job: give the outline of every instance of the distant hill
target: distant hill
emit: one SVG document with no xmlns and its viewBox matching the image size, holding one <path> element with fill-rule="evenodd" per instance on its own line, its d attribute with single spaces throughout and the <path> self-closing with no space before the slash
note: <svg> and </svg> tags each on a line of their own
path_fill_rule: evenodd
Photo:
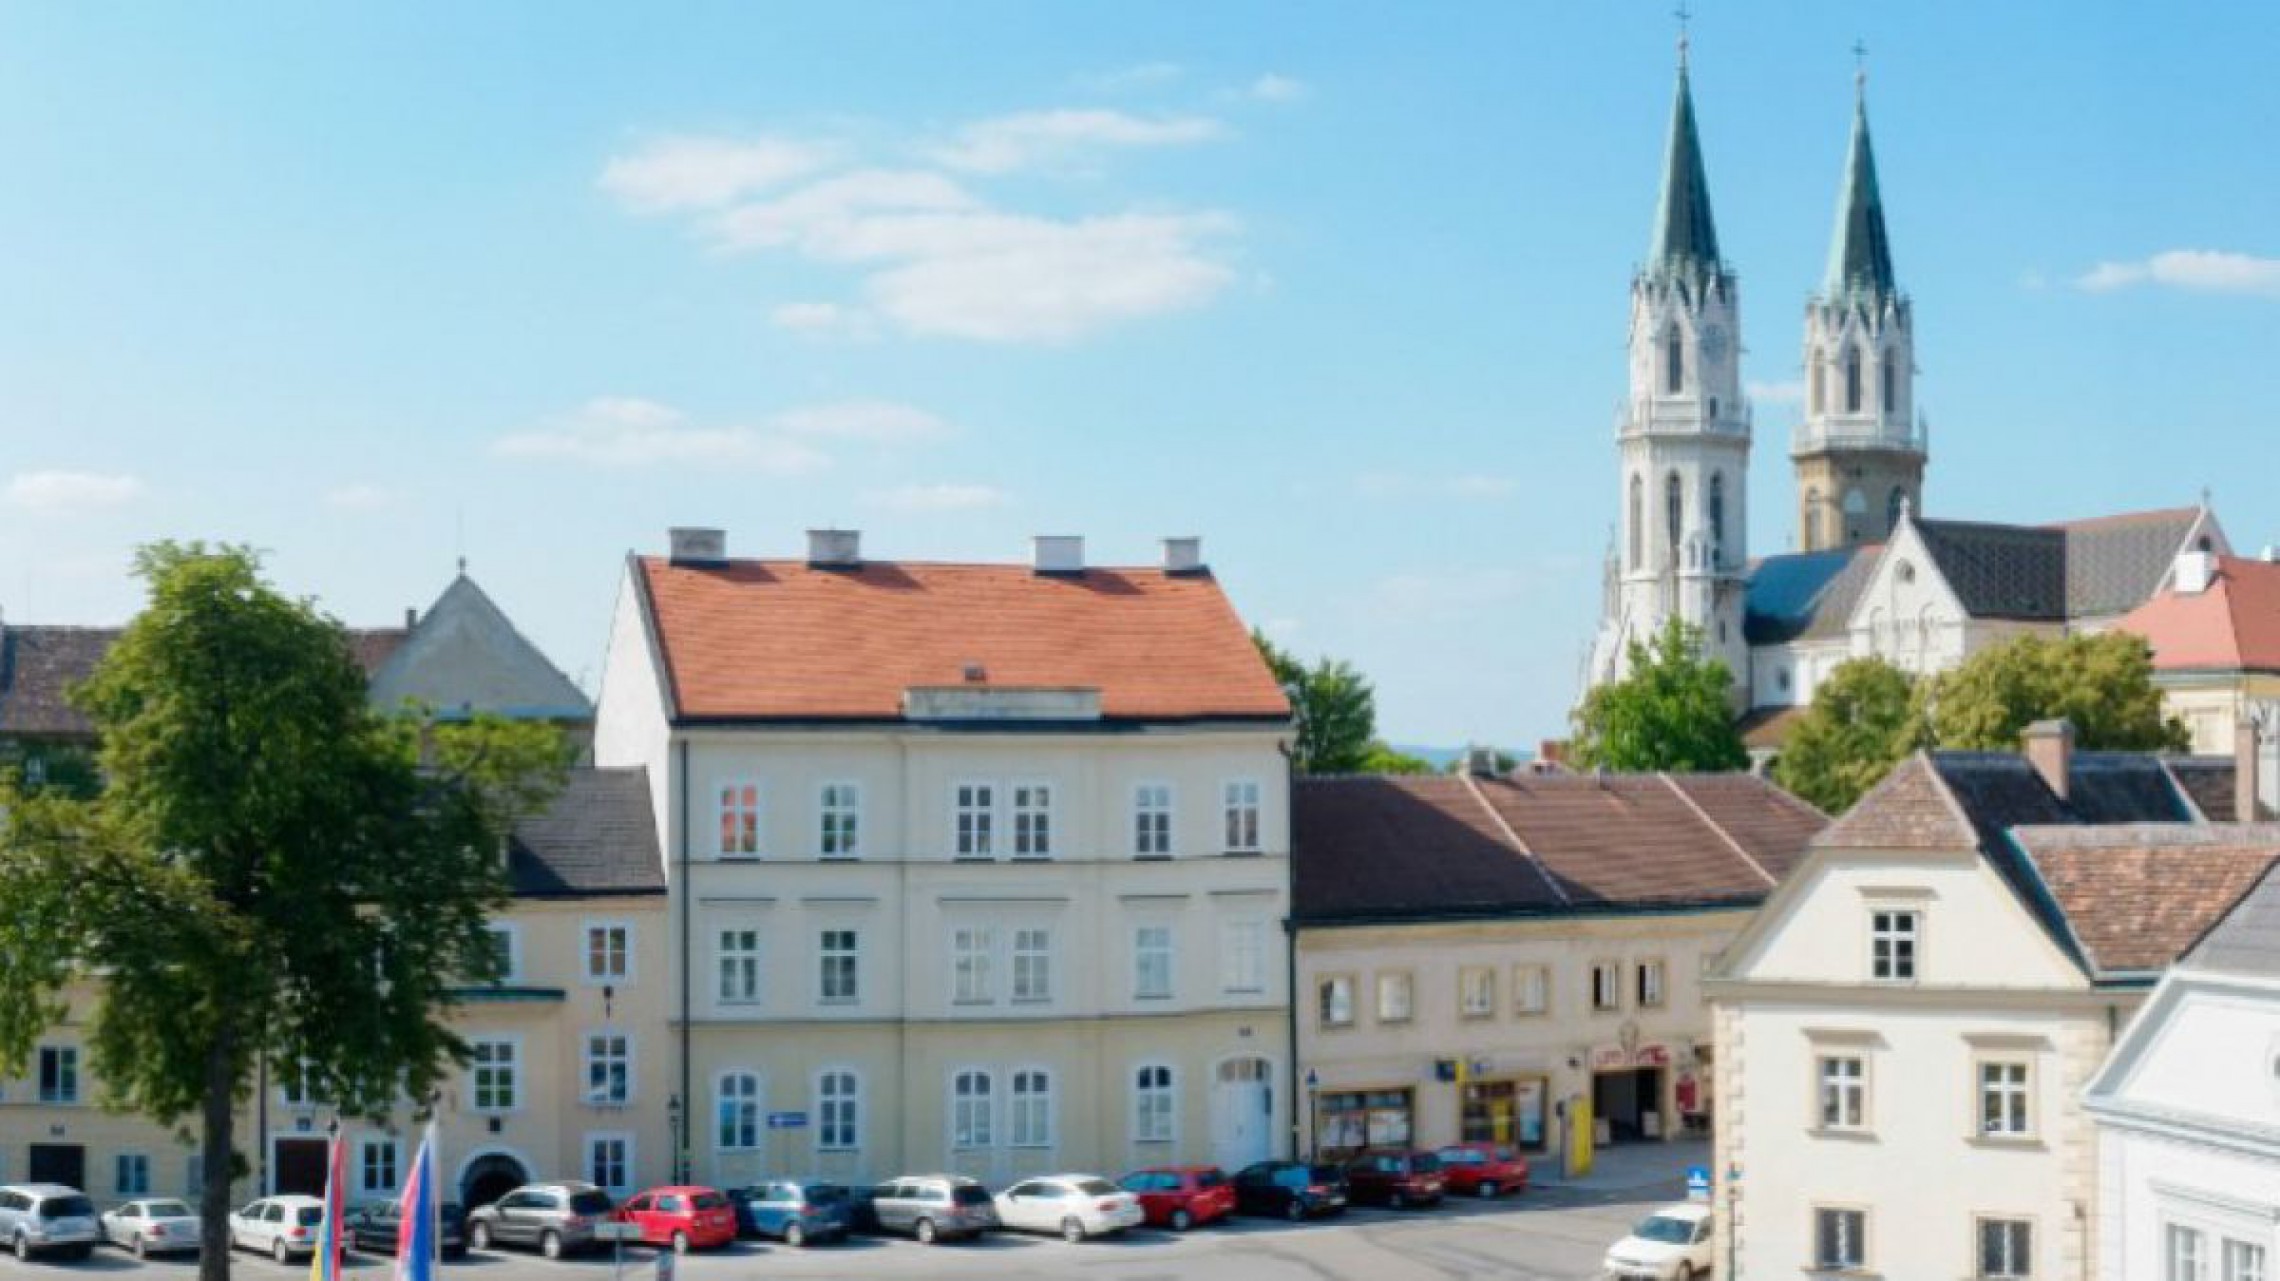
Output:
<svg viewBox="0 0 2280 1281">
<path fill-rule="evenodd" d="M 1463 747 L 1446 747 L 1395 743 L 1389 745 L 1396 751 L 1421 758 L 1429 762 L 1437 769 L 1446 769 L 1463 758 L 1465 751 Z M 1524 763 L 1533 758 L 1533 750 L 1501 747 L 1500 751 L 1517 761 Z"/>
</svg>

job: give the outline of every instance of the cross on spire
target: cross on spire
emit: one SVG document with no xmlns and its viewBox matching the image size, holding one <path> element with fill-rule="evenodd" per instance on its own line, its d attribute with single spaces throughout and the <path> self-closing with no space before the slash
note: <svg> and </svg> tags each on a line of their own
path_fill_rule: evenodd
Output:
<svg viewBox="0 0 2280 1281">
<path fill-rule="evenodd" d="M 1689 25 L 1692 14 L 1685 1 L 1681 1 L 1672 14 L 1678 22 L 1679 30 L 1677 46 L 1679 65 L 1682 70 L 1686 68 L 1690 43 Z"/>
<path fill-rule="evenodd" d="M 1856 91 L 1865 93 L 1866 61 L 1869 51 L 1864 41 L 1857 38 L 1852 48 L 1856 61 Z"/>
</svg>

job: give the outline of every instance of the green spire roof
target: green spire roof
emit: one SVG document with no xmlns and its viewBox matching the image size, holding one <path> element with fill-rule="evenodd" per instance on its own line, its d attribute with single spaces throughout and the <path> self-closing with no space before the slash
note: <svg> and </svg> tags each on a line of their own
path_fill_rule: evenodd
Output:
<svg viewBox="0 0 2280 1281">
<path fill-rule="evenodd" d="M 1839 198 L 1835 231 L 1823 292 L 1832 299 L 1855 293 L 1886 295 L 1897 292 L 1865 108 L 1864 92 L 1857 97 L 1850 150 Z"/>
<path fill-rule="evenodd" d="M 1720 257 L 1686 69 L 1682 61 L 1679 71 L 1664 181 L 1658 205 L 1654 238 L 1649 260 L 1649 271 L 1683 268 L 1719 269 Z"/>
</svg>

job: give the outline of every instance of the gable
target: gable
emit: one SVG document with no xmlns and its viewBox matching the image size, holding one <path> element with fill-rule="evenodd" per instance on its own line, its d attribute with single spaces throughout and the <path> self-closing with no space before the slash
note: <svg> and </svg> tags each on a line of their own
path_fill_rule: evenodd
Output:
<svg viewBox="0 0 2280 1281">
<path fill-rule="evenodd" d="M 2171 972 L 2129 1025 L 2091 1085 L 2087 1101 L 2093 1112 L 2181 1124 L 2234 1138 L 2257 1134 L 2268 1143 L 2280 1138 L 2280 1082 L 2272 1073 L 2273 1055 L 2280 1050 L 2280 981 L 2182 968 Z"/>
<path fill-rule="evenodd" d="M 1969 613 L 1915 521 L 1905 521 L 1865 576 L 1845 621 L 1846 630 L 1857 636 L 1866 636 L 1873 646 L 1879 625 L 1930 623 L 1937 625 L 1960 621 Z"/>
<path fill-rule="evenodd" d="M 396 707 L 408 701 L 435 708 L 439 713 L 489 712 L 513 718 L 586 721 L 593 714 L 585 695 L 528 640 L 474 582 L 462 574 L 448 588 L 372 677 L 371 694 L 376 707 Z"/>
</svg>

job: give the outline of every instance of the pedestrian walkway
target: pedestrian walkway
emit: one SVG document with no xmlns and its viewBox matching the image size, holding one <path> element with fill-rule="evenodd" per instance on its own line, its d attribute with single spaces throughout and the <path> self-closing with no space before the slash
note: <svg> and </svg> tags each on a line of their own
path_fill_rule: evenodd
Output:
<svg viewBox="0 0 2280 1281">
<path fill-rule="evenodd" d="M 1537 1186 L 1608 1192 L 1655 1189 L 1665 1187 L 1682 1191 L 1687 1169 L 1694 1166 L 1708 1166 L 1712 1159 L 1712 1145 L 1703 1139 L 1666 1142 L 1637 1142 L 1598 1149 L 1590 1172 L 1578 1179 L 1567 1179 L 1559 1159 L 1549 1155 L 1534 1164 L 1530 1181 Z"/>
</svg>

